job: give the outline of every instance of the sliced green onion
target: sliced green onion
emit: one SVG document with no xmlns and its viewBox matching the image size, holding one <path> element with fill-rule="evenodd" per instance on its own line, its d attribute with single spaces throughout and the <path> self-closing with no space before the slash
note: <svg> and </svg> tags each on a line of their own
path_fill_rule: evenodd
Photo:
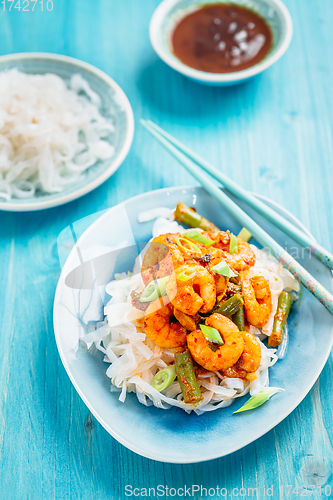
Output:
<svg viewBox="0 0 333 500">
<path fill-rule="evenodd" d="M 229 252 L 231 254 L 238 253 L 238 244 L 236 238 L 233 234 L 230 235 Z"/>
<path fill-rule="evenodd" d="M 273 387 L 266 387 L 261 390 L 259 394 L 256 395 L 251 397 L 240 409 L 234 412 L 233 413 L 233 414 L 237 413 L 254 409 L 260 406 L 266 402 L 272 396 L 276 393 L 283 390 L 284 389 Z"/>
<path fill-rule="evenodd" d="M 252 235 L 244 226 L 238 235 L 239 238 L 246 242 L 248 242 L 252 237 Z"/>
<path fill-rule="evenodd" d="M 216 344 L 222 345 L 225 343 L 224 342 L 219 332 L 215 328 L 200 324 L 200 328 L 207 341 Z"/>
<path fill-rule="evenodd" d="M 238 276 L 239 275 L 235 274 L 227 264 L 225 261 L 221 261 L 221 262 L 211 268 L 211 270 L 220 275 L 222 275 L 230 278 Z"/>
<path fill-rule="evenodd" d="M 190 239 L 198 242 L 201 243 L 206 246 L 210 246 L 214 244 L 215 242 L 212 240 L 204 236 L 201 232 L 195 230 L 191 230 L 184 233 L 183 232 L 183 237 L 188 238 Z"/>
<path fill-rule="evenodd" d="M 180 238 L 176 238 L 176 244 L 182 248 L 187 251 L 190 250 L 195 252 L 201 254 L 201 251 L 199 247 L 189 240 L 185 238 L 181 237 Z M 190 248 L 186 248 L 181 242 L 182 241 L 187 244 Z"/>
<path fill-rule="evenodd" d="M 152 383 L 152 387 L 158 391 L 160 392 L 170 386 L 174 381 L 176 377 L 176 372 L 175 365 L 171 365 L 166 368 L 161 370 L 155 375 L 153 380 Z"/>
<path fill-rule="evenodd" d="M 148 284 L 148 285 L 142 293 L 139 299 L 140 302 L 151 302 L 158 299 L 158 298 L 166 295 L 166 283 L 169 278 L 169 276 L 155 280 Z"/>
<path fill-rule="evenodd" d="M 196 268 L 194 267 L 189 267 L 177 275 L 177 280 L 184 281 L 184 282 L 189 280 L 193 278 L 195 276 L 196 272 Z M 187 272 L 191 272 L 190 273 L 188 276 Z"/>
</svg>

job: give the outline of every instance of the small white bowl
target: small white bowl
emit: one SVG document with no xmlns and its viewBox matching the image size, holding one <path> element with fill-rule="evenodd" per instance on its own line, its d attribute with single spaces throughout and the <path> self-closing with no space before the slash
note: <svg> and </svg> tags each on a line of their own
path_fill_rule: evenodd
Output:
<svg viewBox="0 0 333 500">
<path fill-rule="evenodd" d="M 0 72 L 14 67 L 23 72 L 37 74 L 54 73 L 67 81 L 73 74 L 78 73 L 88 82 L 93 91 L 97 93 L 101 99 L 102 105 L 102 115 L 107 114 L 112 110 L 112 114 L 115 124 L 115 134 L 113 142 L 115 153 L 110 159 L 97 162 L 88 169 L 77 182 L 69 185 L 62 191 L 58 193 L 38 193 L 31 198 L 19 199 L 13 198 L 8 201 L 0 200 L 0 210 L 11 211 L 32 211 L 44 209 L 64 204 L 80 197 L 91 191 L 107 180 L 119 167 L 127 156 L 132 143 L 134 132 L 134 120 L 132 108 L 125 94 L 118 84 L 104 72 L 89 64 L 71 57 L 47 53 L 18 53 L 0 57 Z"/>
<path fill-rule="evenodd" d="M 262 72 L 276 62 L 286 51 L 291 41 L 293 30 L 292 20 L 289 12 L 281 0 L 203 0 L 199 1 L 191 0 L 163 0 L 153 14 L 150 24 L 150 40 L 155 51 L 164 62 L 177 71 L 195 81 L 210 85 L 220 86 L 238 84 Z M 257 64 L 247 69 L 231 73 L 210 73 L 194 69 L 182 63 L 173 53 L 171 47 L 171 36 L 174 29 L 181 19 L 194 10 L 202 6 L 217 3 L 224 3 L 235 4 L 249 8 L 264 18 L 271 28 L 273 35 L 273 47 L 267 56 Z"/>
</svg>

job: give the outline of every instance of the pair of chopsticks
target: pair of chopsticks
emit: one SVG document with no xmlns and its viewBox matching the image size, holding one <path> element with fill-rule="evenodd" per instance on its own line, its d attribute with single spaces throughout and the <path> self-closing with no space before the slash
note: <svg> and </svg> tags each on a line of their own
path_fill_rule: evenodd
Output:
<svg viewBox="0 0 333 500">
<path fill-rule="evenodd" d="M 333 314 L 333 296 L 304 268 L 249 216 L 218 187 L 203 171 L 207 172 L 226 187 L 232 193 L 242 200 L 247 202 L 250 206 L 308 250 L 328 267 L 333 269 L 333 255 L 292 224 L 263 203 L 207 162 L 151 121 L 140 120 L 144 126 L 200 183 L 208 193 L 214 197 L 240 224 L 250 231 L 258 242 L 264 247 L 268 247 L 276 259 L 300 282 Z"/>
</svg>

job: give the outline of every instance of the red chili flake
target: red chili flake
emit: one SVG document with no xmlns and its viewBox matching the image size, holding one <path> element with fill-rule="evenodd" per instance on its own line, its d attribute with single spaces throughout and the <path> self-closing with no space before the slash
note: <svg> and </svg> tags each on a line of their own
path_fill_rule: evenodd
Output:
<svg viewBox="0 0 333 500">
<path fill-rule="evenodd" d="M 219 354 L 218 352 L 218 358 L 222 357 L 221 356 L 220 352 Z"/>
<path fill-rule="evenodd" d="M 197 342 L 197 338 L 194 338 L 195 344 Z"/>
</svg>

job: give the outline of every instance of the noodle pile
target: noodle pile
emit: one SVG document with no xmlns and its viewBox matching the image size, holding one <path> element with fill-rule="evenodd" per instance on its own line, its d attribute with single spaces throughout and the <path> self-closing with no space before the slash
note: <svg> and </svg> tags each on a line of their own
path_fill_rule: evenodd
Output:
<svg viewBox="0 0 333 500">
<path fill-rule="evenodd" d="M 90 87 L 87 81 L 78 74 L 72 76 L 68 87 L 63 79 L 54 74 L 35 75 L 23 73 L 15 69 L 0 73 L 0 198 L 9 200 L 13 197 L 20 198 L 31 198 L 37 190 L 46 193 L 60 192 L 79 179 L 85 171 L 99 160 L 105 160 L 114 156 L 114 147 L 110 141 L 115 130 L 114 125 L 101 115 L 99 109 L 101 105 L 100 98 Z"/>
</svg>

